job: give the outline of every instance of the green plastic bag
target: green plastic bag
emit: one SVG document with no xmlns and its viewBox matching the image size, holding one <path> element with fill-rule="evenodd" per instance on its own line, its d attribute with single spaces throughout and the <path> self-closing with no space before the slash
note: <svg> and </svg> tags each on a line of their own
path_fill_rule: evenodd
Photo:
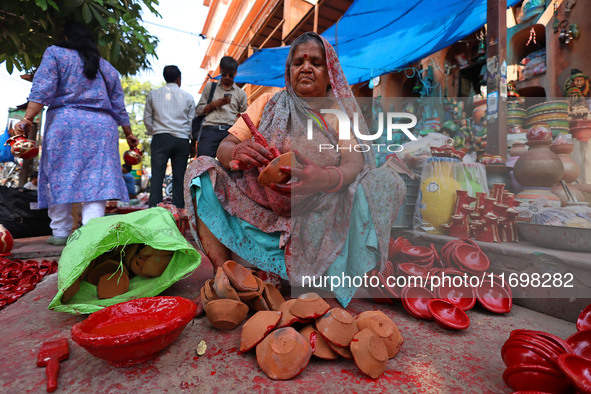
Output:
<svg viewBox="0 0 591 394">
<path fill-rule="evenodd" d="M 57 311 L 78 314 L 89 314 L 108 306 L 138 298 L 156 296 L 176 282 L 193 272 L 200 265 L 201 256 L 184 237 L 178 229 L 171 213 L 163 208 L 157 207 L 123 215 L 115 215 L 92 219 L 84 226 L 76 231 L 69 237 L 67 245 L 62 252 L 58 267 L 58 291 L 48 308 Z M 137 275 L 131 278 L 128 292 L 110 299 L 98 299 L 96 286 L 84 281 L 80 281 L 80 289 L 67 304 L 62 304 L 61 299 L 63 294 L 82 274 L 92 260 L 118 246 L 135 243 L 146 244 L 156 249 L 176 251 L 164 272 L 158 277 L 145 277 Z"/>
</svg>

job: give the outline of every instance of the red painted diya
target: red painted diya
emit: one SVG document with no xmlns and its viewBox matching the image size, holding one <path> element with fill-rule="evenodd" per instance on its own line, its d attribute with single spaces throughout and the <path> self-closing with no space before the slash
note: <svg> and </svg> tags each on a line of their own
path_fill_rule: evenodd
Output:
<svg viewBox="0 0 591 394">
<path fill-rule="evenodd" d="M 449 329 L 460 330 L 468 328 L 470 324 L 470 320 L 466 313 L 455 305 L 447 301 L 439 299 L 434 299 L 428 302 L 428 307 L 429 311 L 432 315 L 438 325 L 444 328 Z"/>
<path fill-rule="evenodd" d="M 126 367 L 146 361 L 154 357 L 163 349 L 175 341 L 186 325 L 195 316 L 197 307 L 195 303 L 182 297 L 146 297 L 110 306 L 91 314 L 87 319 L 74 325 L 71 331 L 73 340 L 83 347 L 93 355 L 104 360 L 111 365 L 118 367 Z"/>
<path fill-rule="evenodd" d="M 560 369 L 571 381 L 580 393 L 591 393 L 591 361 L 576 355 L 562 355 L 558 357 L 558 364 Z"/>
<path fill-rule="evenodd" d="M 515 391 L 533 391 L 551 393 L 566 393 L 571 386 L 571 382 L 559 370 L 538 365 L 525 365 L 521 364 L 507 368 L 503 374 L 503 380 L 509 387 Z"/>
<path fill-rule="evenodd" d="M 512 307 L 512 298 L 505 288 L 495 281 L 494 283 L 484 279 L 481 286 L 475 288 L 478 301 L 486 309 L 494 313 L 507 313 L 511 311 Z"/>
<path fill-rule="evenodd" d="M 403 306 L 412 316 L 418 319 L 422 319 L 433 320 L 433 316 L 427 307 L 430 300 L 435 298 L 434 294 L 426 288 L 422 287 L 405 287 L 402 291 L 401 298 Z"/>
<path fill-rule="evenodd" d="M 471 272 L 484 272 L 490 268 L 490 262 L 487 256 L 479 249 L 481 248 L 466 244 L 462 244 L 455 248 L 452 254 L 453 259 L 457 265 Z"/>
<path fill-rule="evenodd" d="M 591 361 L 591 330 L 587 330 L 578 332 L 566 339 L 566 343 L 571 347 L 575 355 L 577 355 Z"/>
<path fill-rule="evenodd" d="M 476 297 L 473 288 L 462 281 L 460 286 L 453 285 L 453 280 L 451 284 L 445 280 L 444 285 L 437 287 L 437 296 L 441 299 L 447 301 L 465 311 L 470 309 L 476 304 Z"/>
<path fill-rule="evenodd" d="M 591 304 L 589 304 L 580 314 L 578 317 L 576 325 L 578 331 L 591 330 Z"/>
<path fill-rule="evenodd" d="M 136 147 L 131 149 L 124 152 L 123 157 L 125 163 L 131 165 L 136 165 L 141 163 L 142 159 L 143 151 Z"/>
</svg>

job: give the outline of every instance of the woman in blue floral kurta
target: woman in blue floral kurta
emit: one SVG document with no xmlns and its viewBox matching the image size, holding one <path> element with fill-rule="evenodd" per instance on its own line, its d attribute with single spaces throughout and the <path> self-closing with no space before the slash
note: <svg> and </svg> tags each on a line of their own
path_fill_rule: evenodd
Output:
<svg viewBox="0 0 591 394">
<path fill-rule="evenodd" d="M 82 223 L 86 223 L 92 217 L 103 216 L 106 200 L 111 199 L 128 200 L 128 195 L 121 175 L 118 140 L 119 136 L 118 126 L 122 126 L 130 147 L 137 146 L 138 140 L 132 133 L 124 102 L 124 97 L 118 73 L 113 66 L 99 56 L 94 41 L 84 25 L 74 22 L 66 25 L 64 32 L 65 40 L 56 46 L 50 46 L 45 52 L 40 66 L 35 75 L 25 118 L 15 125 L 15 131 L 23 133 L 32 123 L 32 119 L 42 110 L 43 106 L 48 106 L 40 163 L 38 197 L 39 207 L 48 207 L 52 223 L 53 236 L 48 242 L 64 245 L 72 225 L 71 204 L 83 202 Z"/>
</svg>

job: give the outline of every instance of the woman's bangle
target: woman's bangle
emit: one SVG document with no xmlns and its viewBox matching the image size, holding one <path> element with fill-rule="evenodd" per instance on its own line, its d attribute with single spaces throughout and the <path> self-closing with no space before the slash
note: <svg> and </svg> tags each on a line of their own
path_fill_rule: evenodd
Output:
<svg viewBox="0 0 591 394">
<path fill-rule="evenodd" d="M 23 117 L 22 120 L 26 122 L 29 126 L 33 126 L 34 125 L 32 121 L 33 120 L 31 120 L 27 118 Z"/>
<path fill-rule="evenodd" d="M 328 166 L 324 168 L 328 170 L 332 169 L 336 170 L 339 175 L 339 181 L 337 185 L 337 186 L 332 189 L 324 191 L 326 192 L 324 193 L 334 193 L 340 190 L 343 185 L 343 176 L 342 172 L 339 168 L 332 166 Z M 329 174 L 329 178 L 330 180 L 330 176 Z"/>
</svg>

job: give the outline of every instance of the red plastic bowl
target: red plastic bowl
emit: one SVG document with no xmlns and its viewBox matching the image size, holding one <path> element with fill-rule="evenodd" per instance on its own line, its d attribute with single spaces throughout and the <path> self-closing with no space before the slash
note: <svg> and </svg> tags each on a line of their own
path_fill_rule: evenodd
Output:
<svg viewBox="0 0 591 394">
<path fill-rule="evenodd" d="M 496 282 L 492 283 L 487 280 L 483 280 L 481 286 L 475 288 L 477 299 L 484 308 L 494 313 L 509 313 L 512 308 L 512 298 L 507 291 L 501 284 Z"/>
<path fill-rule="evenodd" d="M 566 339 L 566 343 L 573 349 L 574 354 L 589 360 L 591 360 L 591 330 L 587 330 L 578 332 Z"/>
<path fill-rule="evenodd" d="M 580 314 L 578 318 L 576 326 L 578 331 L 580 331 L 591 330 L 591 304 L 589 304 Z"/>
<path fill-rule="evenodd" d="M 147 297 L 113 305 L 91 314 L 87 319 L 73 326 L 71 331 L 73 340 L 83 347 L 93 355 L 116 367 L 126 367 L 146 361 L 154 357 L 163 349 L 174 341 L 196 314 L 197 305 L 190 300 L 180 297 Z"/>
<path fill-rule="evenodd" d="M 433 317 L 428 308 L 428 304 L 431 299 L 435 298 L 434 294 L 426 288 L 422 287 L 406 287 L 402 290 L 401 297 L 403 306 L 414 318 L 421 319 L 433 320 Z"/>
<path fill-rule="evenodd" d="M 558 359 L 558 364 L 561 370 L 572 382 L 581 393 L 587 393 L 591 392 L 591 361 L 576 355 L 561 355 Z"/>
<path fill-rule="evenodd" d="M 503 379 L 507 386 L 516 391 L 535 391 L 547 393 L 564 393 L 571 387 L 571 383 L 559 370 L 538 365 L 516 365 L 506 369 L 503 374 Z"/>
<path fill-rule="evenodd" d="M 468 328 L 470 324 L 470 320 L 465 312 L 453 304 L 447 301 L 439 299 L 434 299 L 428 302 L 428 309 L 433 316 L 437 324 L 444 328 L 449 329 L 460 330 Z"/>
</svg>

